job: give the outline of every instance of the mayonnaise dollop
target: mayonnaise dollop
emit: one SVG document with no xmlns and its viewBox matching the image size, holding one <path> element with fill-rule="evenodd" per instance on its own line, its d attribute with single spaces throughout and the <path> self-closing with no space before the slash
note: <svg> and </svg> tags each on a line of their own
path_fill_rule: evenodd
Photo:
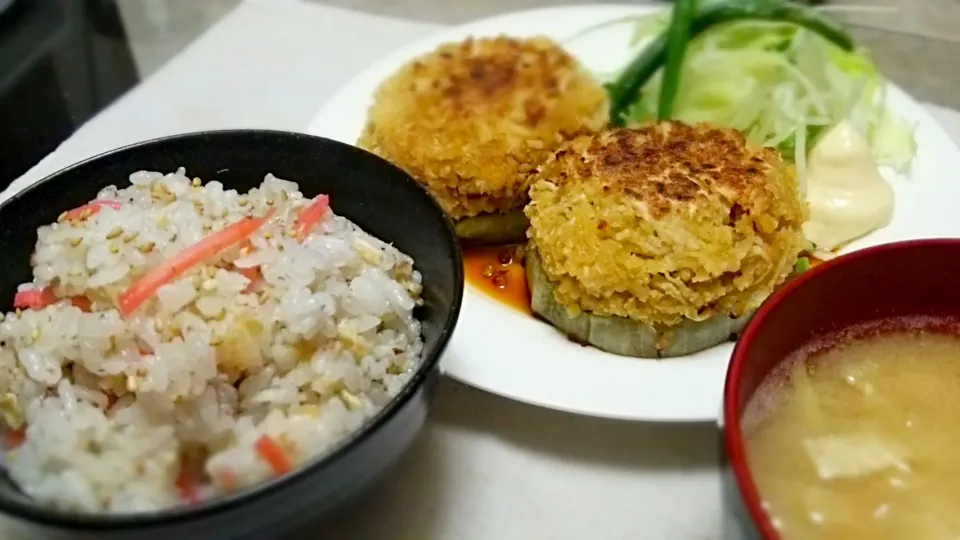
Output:
<svg viewBox="0 0 960 540">
<path fill-rule="evenodd" d="M 848 121 L 841 121 L 827 132 L 815 146 L 808 159 L 805 181 L 810 212 L 809 220 L 803 228 L 806 237 L 821 250 L 831 250 L 889 224 L 892 218 L 894 203 L 893 189 L 880 174 L 867 142 Z"/>
</svg>

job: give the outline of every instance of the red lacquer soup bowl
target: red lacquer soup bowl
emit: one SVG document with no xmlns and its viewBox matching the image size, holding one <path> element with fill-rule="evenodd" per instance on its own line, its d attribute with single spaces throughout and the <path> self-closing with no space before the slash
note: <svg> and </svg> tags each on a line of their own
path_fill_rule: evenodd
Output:
<svg viewBox="0 0 960 540">
<path fill-rule="evenodd" d="M 724 540 L 764 539 L 776 540 L 780 538 L 761 505 L 761 498 L 747 465 L 741 421 L 746 405 L 765 377 L 789 355 L 817 338 L 852 327 L 892 318 L 911 317 L 960 318 L 960 239 L 930 239 L 887 244 L 857 251 L 817 266 L 784 286 L 762 305 L 745 330 L 736 347 L 727 373 L 721 422 L 724 456 L 723 496 L 725 508 Z"/>
</svg>

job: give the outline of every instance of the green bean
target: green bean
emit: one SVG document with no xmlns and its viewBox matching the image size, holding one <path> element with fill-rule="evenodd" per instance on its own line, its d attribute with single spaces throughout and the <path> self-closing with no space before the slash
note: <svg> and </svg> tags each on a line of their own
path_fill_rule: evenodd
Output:
<svg viewBox="0 0 960 540">
<path fill-rule="evenodd" d="M 667 32 L 665 63 L 659 99 L 658 114 L 658 120 L 669 120 L 673 112 L 673 107 L 679 87 L 682 72 L 685 53 L 687 48 L 692 21 L 696 13 L 697 0 L 676 0 Z"/>
</svg>

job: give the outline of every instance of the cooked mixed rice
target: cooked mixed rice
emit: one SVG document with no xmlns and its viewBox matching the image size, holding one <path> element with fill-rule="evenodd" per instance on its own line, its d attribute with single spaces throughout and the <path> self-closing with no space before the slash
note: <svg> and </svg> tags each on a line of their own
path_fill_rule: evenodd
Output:
<svg viewBox="0 0 960 540">
<path fill-rule="evenodd" d="M 297 184 L 268 175 L 261 186 L 245 194 L 187 177 L 183 168 L 174 173 L 136 172 L 129 188 L 106 187 L 90 204 L 63 214 L 57 222 L 40 228 L 32 261 L 33 281 L 19 286 L 15 312 L 0 315 L 0 402 L 5 438 L 5 464 L 16 484 L 41 503 L 71 511 L 120 513 L 149 511 L 235 491 L 290 470 L 342 440 L 396 395 L 420 362 L 422 343 L 413 310 L 420 301 L 421 280 L 411 258 L 329 210 L 327 197 L 305 198 Z"/>
</svg>

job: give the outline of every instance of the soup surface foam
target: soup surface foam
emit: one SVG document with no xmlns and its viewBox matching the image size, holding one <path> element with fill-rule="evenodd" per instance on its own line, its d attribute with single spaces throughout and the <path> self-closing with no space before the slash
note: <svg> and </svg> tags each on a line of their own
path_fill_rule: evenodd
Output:
<svg viewBox="0 0 960 540">
<path fill-rule="evenodd" d="M 960 335 L 916 329 L 882 333 L 859 339 L 840 339 L 828 347 L 813 347 L 796 353 L 763 382 L 747 406 L 742 422 L 750 471 L 766 509 L 783 540 L 856 540 L 960 540 Z"/>
</svg>

